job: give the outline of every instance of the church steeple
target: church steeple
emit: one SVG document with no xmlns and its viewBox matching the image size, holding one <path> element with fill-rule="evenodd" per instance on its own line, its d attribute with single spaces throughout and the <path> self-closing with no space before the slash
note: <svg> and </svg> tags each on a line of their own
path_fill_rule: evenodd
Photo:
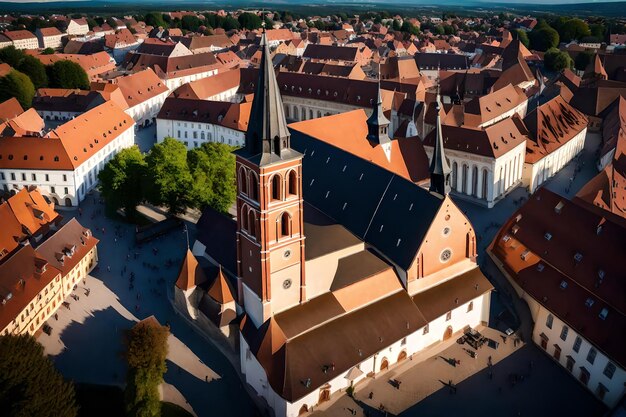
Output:
<svg viewBox="0 0 626 417">
<path fill-rule="evenodd" d="M 248 127 L 245 138 L 245 148 L 238 151 L 240 155 L 258 164 L 263 165 L 296 156 L 297 152 L 290 149 L 290 134 L 288 130 L 281 97 L 276 78 L 266 37 L 265 28 L 263 28 L 260 45 L 261 51 L 260 65 Z"/>
<path fill-rule="evenodd" d="M 433 156 L 430 167 L 430 178 L 431 176 L 430 190 L 443 195 L 447 195 L 450 191 L 450 176 L 451 170 L 450 165 L 445 155 L 441 122 L 441 110 L 440 105 L 439 86 L 438 88 L 435 108 L 437 113 L 436 120 L 436 138 L 433 151 Z"/>
<path fill-rule="evenodd" d="M 390 122 L 385 116 L 382 107 L 382 98 L 380 80 L 380 63 L 379 66 L 379 77 L 377 87 L 377 101 L 372 113 L 367 121 L 368 131 L 367 139 L 376 144 L 384 145 L 389 143 L 390 139 L 388 131 Z"/>
</svg>

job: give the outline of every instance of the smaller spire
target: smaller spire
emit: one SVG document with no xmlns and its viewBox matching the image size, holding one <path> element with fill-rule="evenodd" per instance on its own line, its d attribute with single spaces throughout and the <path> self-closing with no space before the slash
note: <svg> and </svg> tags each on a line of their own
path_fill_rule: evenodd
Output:
<svg viewBox="0 0 626 417">
<path fill-rule="evenodd" d="M 376 104 L 373 108 L 372 115 L 367 119 L 368 131 L 367 139 L 377 144 L 385 144 L 390 142 L 388 131 L 390 123 L 390 121 L 385 117 L 382 106 L 383 101 L 382 98 L 380 76 L 380 61 L 378 65 L 377 100 Z"/>
<path fill-rule="evenodd" d="M 450 176 L 451 170 L 450 165 L 445 155 L 441 121 L 441 113 L 439 87 L 439 82 L 437 85 L 437 93 L 435 105 L 436 114 L 436 137 L 433 152 L 433 156 L 430 167 L 431 180 L 430 191 L 436 192 L 443 195 L 447 195 L 450 191 Z"/>
</svg>

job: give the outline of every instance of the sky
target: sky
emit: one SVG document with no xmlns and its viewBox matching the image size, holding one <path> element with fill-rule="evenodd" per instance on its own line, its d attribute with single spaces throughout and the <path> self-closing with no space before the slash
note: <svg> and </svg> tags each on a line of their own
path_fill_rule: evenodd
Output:
<svg viewBox="0 0 626 417">
<path fill-rule="evenodd" d="M 566 4 L 589 3 L 613 3 L 624 0 L 515 0 L 511 1 L 503 0 L 477 0 L 486 3 L 514 3 L 537 4 Z M 53 1 L 60 1 L 58 0 L 0 0 L 12 3 L 47 3 Z M 426 0 L 423 3 L 433 3 L 436 1 Z M 133 2 L 133 0 L 128 0 L 129 4 Z M 463 1 L 459 0 L 459 4 L 463 4 Z M 78 1 L 76 0 L 64 0 L 67 1 Z M 315 0 L 312 1 L 315 3 Z"/>
</svg>

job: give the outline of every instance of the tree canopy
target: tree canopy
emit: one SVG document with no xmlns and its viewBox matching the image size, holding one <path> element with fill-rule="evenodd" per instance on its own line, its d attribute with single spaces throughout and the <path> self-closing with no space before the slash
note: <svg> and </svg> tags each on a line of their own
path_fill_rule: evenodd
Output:
<svg viewBox="0 0 626 417">
<path fill-rule="evenodd" d="M 112 211 L 123 208 L 127 217 L 132 221 L 136 216 L 136 207 L 143 201 L 144 197 L 142 190 L 147 167 L 144 156 L 136 145 L 130 148 L 123 149 L 110 160 L 100 172 L 98 176 L 99 178 L 100 189 L 105 200 L 108 208 Z"/>
<path fill-rule="evenodd" d="M 88 77 L 84 69 L 78 64 L 74 62 L 65 60 L 61 60 L 48 67 L 49 75 L 49 83 L 51 87 L 70 89 L 82 89 L 86 90 L 89 89 L 90 85 Z"/>
<path fill-rule="evenodd" d="M 547 51 L 548 49 L 557 47 L 559 44 L 559 35 L 557 31 L 551 27 L 546 24 L 541 25 L 537 25 L 528 35 L 530 42 L 531 48 L 540 51 Z"/>
<path fill-rule="evenodd" d="M 167 28 L 169 27 L 165 21 L 162 14 L 160 13 L 154 12 L 150 12 L 152 13 L 147 13 L 145 16 L 145 23 L 156 28 L 160 27 Z"/>
<path fill-rule="evenodd" d="M 576 56 L 574 62 L 574 66 L 577 70 L 582 71 L 584 71 L 591 62 L 593 60 L 594 56 L 593 52 L 587 51 L 580 51 Z"/>
<path fill-rule="evenodd" d="M 206 143 L 188 152 L 188 166 L 193 179 L 190 199 L 193 206 L 198 207 L 210 206 L 219 212 L 227 212 L 236 197 L 236 184 L 234 179 L 235 165 L 235 159 L 229 147 L 216 143 Z"/>
<path fill-rule="evenodd" d="M 188 30 L 190 31 L 197 32 L 200 26 L 202 26 L 202 22 L 197 16 L 191 15 L 186 15 L 182 17 L 181 24 L 182 29 Z"/>
<path fill-rule="evenodd" d="M 32 82 L 28 76 L 19 71 L 12 69 L 8 74 L 0 78 L 0 103 L 14 97 L 18 100 L 21 106 L 26 109 L 31 107 L 33 98 L 35 94 L 35 88 Z"/>
<path fill-rule="evenodd" d="M 33 84 L 35 89 L 46 87 L 48 84 L 48 79 L 45 66 L 41 62 L 40 60 L 30 55 L 26 55 L 19 64 L 16 68 L 21 72 L 25 74 L 29 77 Z"/>
<path fill-rule="evenodd" d="M 78 410 L 75 399 L 74 387 L 70 382 L 66 382 L 54 366 L 52 362 L 44 353 L 43 347 L 32 336 L 26 335 L 16 336 L 12 335 L 0 336 L 0 408 L 4 417 L 76 417 Z"/>
<path fill-rule="evenodd" d="M 187 149 L 183 143 L 171 138 L 167 138 L 162 142 L 154 145 L 146 159 L 149 168 L 147 176 L 147 200 L 156 205 L 165 205 L 172 214 L 181 213 L 185 208 L 191 205 L 190 190 L 193 184 L 193 180 L 187 162 Z"/>
<path fill-rule="evenodd" d="M 586 22 L 580 19 L 576 18 L 559 17 L 552 23 L 552 27 L 558 31 L 561 42 L 569 42 L 573 40 L 580 40 L 591 35 L 590 29 Z"/>
<path fill-rule="evenodd" d="M 573 66 L 573 62 L 571 58 L 567 53 L 560 50 L 556 48 L 550 48 L 544 55 L 544 64 L 546 68 L 552 71 L 559 72 L 566 68 L 570 68 Z"/>
<path fill-rule="evenodd" d="M 168 351 L 168 343 L 169 329 L 154 322 L 145 321 L 139 323 L 126 333 L 126 358 L 128 363 L 127 382 L 125 393 L 126 412 L 128 417 L 159 417 L 161 408 L 158 387 L 163 380 L 163 376 L 166 371 L 166 359 Z"/>
<path fill-rule="evenodd" d="M 260 28 L 262 22 L 261 18 L 257 14 L 248 12 L 244 12 L 239 15 L 238 20 L 240 26 L 244 29 L 252 30 Z"/>
</svg>

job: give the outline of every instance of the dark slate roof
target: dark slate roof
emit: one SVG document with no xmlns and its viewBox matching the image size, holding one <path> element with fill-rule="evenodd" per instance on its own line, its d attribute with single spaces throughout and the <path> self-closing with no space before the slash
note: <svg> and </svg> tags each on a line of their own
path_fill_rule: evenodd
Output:
<svg viewBox="0 0 626 417">
<path fill-rule="evenodd" d="M 470 65 L 468 57 L 464 55 L 456 54 L 430 53 L 415 53 L 415 59 L 420 70 L 428 69 L 432 70 L 438 68 L 442 70 L 462 70 L 469 69 Z"/>
<path fill-rule="evenodd" d="M 197 238 L 206 248 L 206 253 L 218 263 L 222 265 L 223 269 L 233 276 L 237 276 L 237 258 L 236 239 L 237 225 L 235 220 L 215 211 L 211 208 L 207 207 L 203 211 L 201 216 L 196 225 L 197 231 Z"/>
<path fill-rule="evenodd" d="M 306 201 L 340 224 L 361 239 L 372 245 L 387 258 L 403 269 L 408 269 L 415 257 L 424 237 L 443 201 L 443 197 L 437 196 L 409 181 L 365 160 L 292 129 L 292 147 L 303 154 L 303 194 Z"/>
</svg>

